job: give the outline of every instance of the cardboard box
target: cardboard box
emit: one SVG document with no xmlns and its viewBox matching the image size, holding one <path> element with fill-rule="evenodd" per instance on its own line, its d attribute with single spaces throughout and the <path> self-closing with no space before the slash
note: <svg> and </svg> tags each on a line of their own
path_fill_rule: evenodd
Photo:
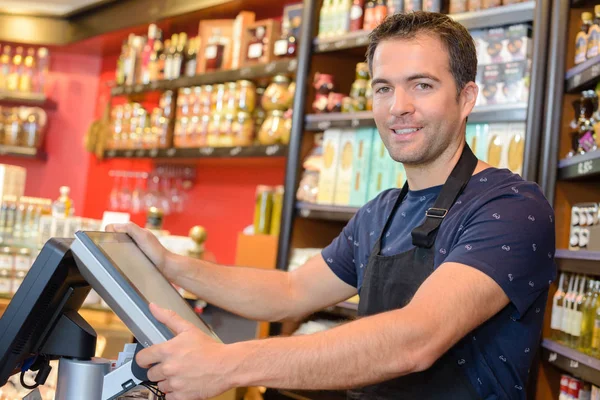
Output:
<svg viewBox="0 0 600 400">
<path fill-rule="evenodd" d="M 352 178 L 350 194 L 350 200 L 349 205 L 357 207 L 363 206 L 368 200 L 368 188 L 371 165 L 373 140 L 374 135 L 379 135 L 374 128 L 359 128 L 355 135 L 356 139 L 354 149 L 354 153 L 352 171 Z"/>
<path fill-rule="evenodd" d="M 507 138 L 505 142 L 504 160 L 504 166 L 513 172 L 518 174 L 522 174 L 524 155 L 526 128 L 526 123 L 510 123 L 508 129 L 507 134 Z"/>
<path fill-rule="evenodd" d="M 505 103 L 512 103 L 527 102 L 529 94 L 529 79 L 530 61 L 526 60 L 522 61 L 517 61 L 504 64 L 502 90 L 502 94 L 500 102 Z"/>
<path fill-rule="evenodd" d="M 340 142 L 342 131 L 339 129 L 329 129 L 324 132 L 323 139 L 323 166 L 320 172 L 318 188 L 317 203 L 322 204 L 333 204 L 334 198 L 337 175 L 337 169 L 339 157 Z"/>
<path fill-rule="evenodd" d="M 371 168 L 369 177 L 368 200 L 371 200 L 384 190 L 389 188 L 393 171 L 393 167 L 390 162 L 391 159 L 387 150 L 379 134 L 373 134 L 373 141 L 371 161 Z"/>
<path fill-rule="evenodd" d="M 249 24 L 245 29 L 242 39 L 242 50 L 240 62 L 242 66 L 249 66 L 259 64 L 265 64 L 272 61 L 276 58 L 273 53 L 274 49 L 274 44 L 279 38 L 281 34 L 281 28 L 279 23 L 272 19 L 266 19 Z M 252 43 L 252 40 L 255 36 L 257 29 L 265 29 L 264 37 L 266 38 L 266 45 L 259 43 Z"/>
<path fill-rule="evenodd" d="M 471 147 L 476 157 L 482 161 L 487 162 L 488 158 L 488 154 L 487 150 L 489 139 L 489 125 L 485 124 L 476 124 L 471 139 Z"/>
<path fill-rule="evenodd" d="M 234 69 L 238 69 L 241 67 L 242 53 L 242 43 L 245 31 L 247 27 L 251 24 L 255 22 L 255 13 L 248 11 L 241 11 L 237 16 L 234 22 L 233 33 L 232 61 L 231 68 Z"/>
<path fill-rule="evenodd" d="M 276 269 L 276 262 L 278 246 L 278 237 L 271 235 L 247 235 L 239 232 L 237 242 L 235 260 L 235 266 L 271 269 Z"/>
<path fill-rule="evenodd" d="M 503 80 L 503 64 L 492 64 L 478 67 L 477 82 L 479 89 L 479 95 L 477 101 L 478 105 L 486 105 L 499 104 L 503 103 L 503 94 L 502 90 Z"/>
<path fill-rule="evenodd" d="M 480 66 L 492 64 L 501 64 L 509 62 L 526 60 L 531 57 L 532 52 L 531 31 L 531 26 L 526 24 L 519 24 L 510 26 L 493 28 L 481 31 L 475 31 L 471 33 L 475 41 L 477 50 L 478 62 Z"/>
<path fill-rule="evenodd" d="M 337 171 L 337 175 L 334 199 L 334 204 L 339 205 L 348 205 L 350 202 L 350 197 L 352 182 L 352 171 L 353 161 L 356 144 L 356 130 L 347 129 L 347 130 L 342 131 L 340 139 L 340 148 Z"/>
<path fill-rule="evenodd" d="M 299 3 L 286 5 L 283 10 L 282 26 L 286 26 L 294 37 L 299 38 L 303 21 L 302 22 L 303 12 L 303 3 Z"/>
<path fill-rule="evenodd" d="M 224 19 L 222 20 L 208 20 L 200 21 L 199 26 L 199 35 L 201 43 L 200 49 L 197 55 L 197 73 L 200 74 L 206 72 L 206 59 L 207 53 L 213 53 L 214 45 L 217 37 L 219 44 L 224 46 L 223 55 L 223 60 L 220 69 L 224 70 L 231 69 L 232 63 L 234 28 L 234 24 L 235 20 Z"/>
</svg>

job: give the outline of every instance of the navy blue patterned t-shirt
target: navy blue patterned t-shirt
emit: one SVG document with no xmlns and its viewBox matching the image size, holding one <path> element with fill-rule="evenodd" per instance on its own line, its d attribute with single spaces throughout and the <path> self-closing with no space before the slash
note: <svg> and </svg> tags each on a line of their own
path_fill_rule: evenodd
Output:
<svg viewBox="0 0 600 400">
<path fill-rule="evenodd" d="M 549 286 L 556 276 L 555 255 L 554 213 L 538 186 L 505 169 L 489 168 L 473 176 L 440 226 L 435 245 L 435 269 L 445 262 L 461 263 L 480 270 L 492 278 L 504 291 L 510 299 L 509 305 L 464 338 L 451 350 L 457 364 L 461 366 L 482 398 L 487 399 L 526 399 L 525 388 L 531 363 L 539 343 Z M 400 189 L 392 189 L 384 192 L 362 207 L 333 242 L 322 251 L 322 256 L 335 274 L 345 282 L 360 289 L 370 253 L 381 232 L 399 194 Z M 412 248 L 411 230 L 424 222 L 426 210 L 434 204 L 442 186 L 417 191 L 410 191 L 393 216 L 388 231 L 383 233 L 381 255 L 388 256 L 407 251 Z"/>
</svg>

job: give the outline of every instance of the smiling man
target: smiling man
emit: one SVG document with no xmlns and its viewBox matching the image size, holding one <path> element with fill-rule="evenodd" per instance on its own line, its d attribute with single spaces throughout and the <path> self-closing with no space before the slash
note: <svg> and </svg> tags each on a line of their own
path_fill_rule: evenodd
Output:
<svg viewBox="0 0 600 400">
<path fill-rule="evenodd" d="M 466 29 L 443 14 L 418 12 L 390 16 L 371 34 L 367 57 L 372 72 L 374 115 L 378 130 L 392 158 L 405 166 L 408 182 L 403 189 L 386 190 L 362 208 L 324 252 L 294 272 L 228 268 L 171 254 L 165 250 L 151 234 L 134 225 L 114 226 L 109 229 L 128 232 L 168 279 L 216 305 L 249 318 L 272 321 L 300 317 L 360 293 L 359 320 L 310 336 L 265 339 L 229 345 L 217 344 L 172 312 L 153 307 L 152 312 L 178 335 L 173 340 L 141 351 L 136 360 L 150 369 L 148 375 L 173 400 L 204 399 L 236 386 L 258 386 L 305 389 L 349 389 L 349 399 L 524 399 L 529 370 L 539 342 L 548 287 L 555 278 L 553 211 L 537 186 L 506 170 L 495 169 L 477 159 L 465 143 L 466 120 L 475 103 L 478 91 L 475 81 L 477 62 L 473 40 Z"/>
</svg>

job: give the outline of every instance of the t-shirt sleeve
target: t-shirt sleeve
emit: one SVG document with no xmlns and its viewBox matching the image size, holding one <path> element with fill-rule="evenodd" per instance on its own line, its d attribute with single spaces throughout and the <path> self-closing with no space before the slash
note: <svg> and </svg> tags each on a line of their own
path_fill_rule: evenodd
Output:
<svg viewBox="0 0 600 400">
<path fill-rule="evenodd" d="M 354 261 L 354 251 L 353 238 L 355 235 L 356 223 L 362 210 L 359 210 L 343 229 L 339 236 L 334 239 L 331 244 L 322 250 L 322 255 L 324 260 L 331 269 L 341 280 L 350 285 L 356 287 L 358 279 Z"/>
<path fill-rule="evenodd" d="M 547 289 L 556 276 L 556 268 L 554 263 L 555 243 L 554 216 L 552 209 L 541 194 L 536 191 L 528 193 L 510 193 L 491 199 L 480 206 L 459 229 L 458 237 L 444 262 L 454 262 L 464 264 L 482 271 L 492 278 L 504 291 L 518 311 L 518 318 L 522 317 L 540 294 Z"/>
</svg>

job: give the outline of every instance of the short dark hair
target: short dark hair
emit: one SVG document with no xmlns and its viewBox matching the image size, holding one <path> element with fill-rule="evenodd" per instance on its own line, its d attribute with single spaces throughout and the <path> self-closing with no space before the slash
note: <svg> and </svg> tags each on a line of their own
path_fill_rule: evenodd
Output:
<svg viewBox="0 0 600 400">
<path fill-rule="evenodd" d="M 448 51 L 450 70 L 456 82 L 458 95 L 468 82 L 475 81 L 477 72 L 477 55 L 473 38 L 465 27 L 448 16 L 444 14 L 420 11 L 406 13 L 400 13 L 389 16 L 374 30 L 369 34 L 369 43 L 366 56 L 371 74 L 374 53 L 379 43 L 384 40 L 393 39 L 413 39 L 419 34 L 428 34 L 440 39 Z"/>
</svg>

